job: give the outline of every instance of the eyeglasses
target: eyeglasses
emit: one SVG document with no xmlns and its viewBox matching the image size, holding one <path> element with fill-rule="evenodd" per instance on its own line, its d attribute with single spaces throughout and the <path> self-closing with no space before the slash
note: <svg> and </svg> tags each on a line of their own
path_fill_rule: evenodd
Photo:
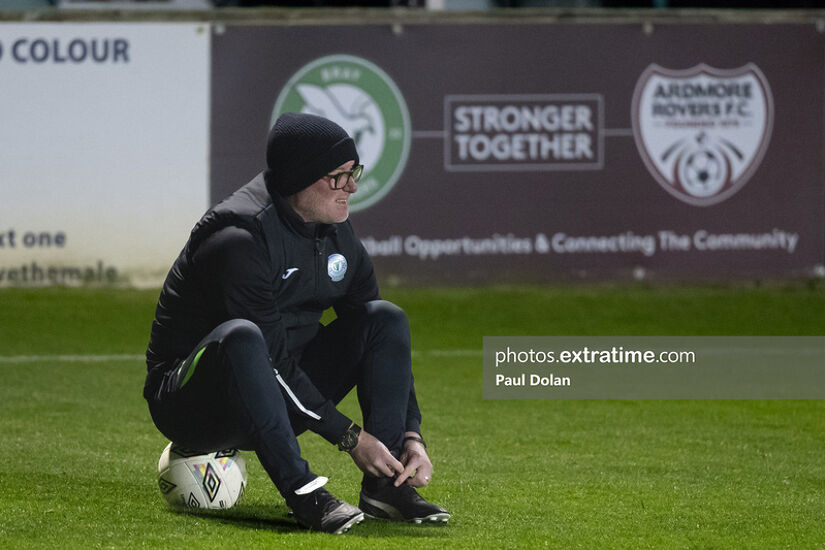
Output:
<svg viewBox="0 0 825 550">
<path fill-rule="evenodd" d="M 357 183 L 361 178 L 363 171 L 363 165 L 357 165 L 350 171 L 341 172 L 334 174 L 328 174 L 324 177 L 328 177 L 331 189 L 336 190 L 344 188 L 349 182 L 351 178 L 354 183 Z"/>
</svg>

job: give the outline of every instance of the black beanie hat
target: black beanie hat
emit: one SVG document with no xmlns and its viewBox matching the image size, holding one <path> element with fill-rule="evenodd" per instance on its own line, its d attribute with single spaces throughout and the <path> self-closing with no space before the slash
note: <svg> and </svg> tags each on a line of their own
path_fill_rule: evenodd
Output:
<svg viewBox="0 0 825 550">
<path fill-rule="evenodd" d="M 285 113 L 278 118 L 268 136 L 267 149 L 267 165 L 269 169 L 267 179 L 277 192 L 284 197 L 294 194 L 308 187 L 330 172 L 349 161 L 359 162 L 359 158 L 353 141 L 342 127 L 331 121 L 321 117 L 309 114 Z"/>
</svg>

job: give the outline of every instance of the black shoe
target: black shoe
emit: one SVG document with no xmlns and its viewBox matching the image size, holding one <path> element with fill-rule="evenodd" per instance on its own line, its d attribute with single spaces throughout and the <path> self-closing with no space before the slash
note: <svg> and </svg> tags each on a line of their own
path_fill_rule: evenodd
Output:
<svg viewBox="0 0 825 550">
<path fill-rule="evenodd" d="M 345 533 L 354 525 L 361 522 L 364 518 L 364 514 L 357 507 L 336 498 L 324 488 L 320 488 L 308 494 L 297 496 L 291 501 L 290 506 L 298 523 L 309 529 L 339 535 Z"/>
<path fill-rule="evenodd" d="M 440 523 L 447 523 L 451 515 L 444 509 L 428 502 L 418 494 L 414 488 L 405 483 L 398 487 L 393 486 L 394 478 L 365 478 L 360 495 L 359 506 L 368 517 L 396 521 L 401 521 L 417 523 L 427 522 Z"/>
</svg>

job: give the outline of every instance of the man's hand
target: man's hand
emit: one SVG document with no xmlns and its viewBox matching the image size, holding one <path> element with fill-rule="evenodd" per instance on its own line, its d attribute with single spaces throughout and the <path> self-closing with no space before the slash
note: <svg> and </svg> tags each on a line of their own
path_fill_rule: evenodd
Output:
<svg viewBox="0 0 825 550">
<path fill-rule="evenodd" d="M 376 477 L 392 477 L 405 471 L 402 463 L 395 459 L 384 444 L 376 438 L 364 430 L 359 433 L 358 443 L 349 453 L 358 468 L 364 472 L 372 475 Z"/>
<path fill-rule="evenodd" d="M 420 442 L 413 440 L 407 440 L 404 445 L 404 450 L 401 456 L 401 461 L 404 465 L 404 469 L 393 484 L 397 487 L 405 482 L 413 487 L 419 488 L 426 486 L 430 482 L 433 471 L 433 467 L 424 447 Z M 418 433 L 412 432 L 407 432 L 404 437 L 411 436 L 420 437 Z"/>
</svg>

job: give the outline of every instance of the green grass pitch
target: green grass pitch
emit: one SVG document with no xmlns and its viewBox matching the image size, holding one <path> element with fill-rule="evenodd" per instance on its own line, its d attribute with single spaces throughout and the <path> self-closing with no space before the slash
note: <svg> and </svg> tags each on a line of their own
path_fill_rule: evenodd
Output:
<svg viewBox="0 0 825 550">
<path fill-rule="evenodd" d="M 146 344 L 157 291 L 43 289 L 0 291 L 0 545 L 4 548 L 393 548 L 405 549 L 524 548 L 825 548 L 825 402 L 813 401 L 484 401 L 481 388 L 483 335 L 822 335 L 825 331 L 825 291 L 820 285 L 781 287 L 663 287 L 617 286 L 388 290 L 384 295 L 406 309 L 413 330 L 414 368 L 435 475 L 433 484 L 421 493 L 454 513 L 446 528 L 366 521 L 341 538 L 298 530 L 253 454 L 246 453 L 250 484 L 242 504 L 222 514 L 175 513 L 164 505 L 155 482 L 156 461 L 166 442 L 153 426 L 141 396 L 145 368 L 139 357 Z M 315 472 L 331 477 L 328 487 L 338 496 L 357 503 L 359 475 L 349 459 L 316 436 L 306 433 L 299 440 Z M 348 414 L 358 415 L 351 396 L 341 405 Z"/>
</svg>

